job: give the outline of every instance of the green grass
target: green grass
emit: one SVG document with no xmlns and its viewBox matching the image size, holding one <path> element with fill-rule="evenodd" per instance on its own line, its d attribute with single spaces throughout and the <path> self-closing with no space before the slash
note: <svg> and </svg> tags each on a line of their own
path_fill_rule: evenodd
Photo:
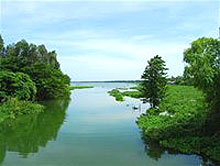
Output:
<svg viewBox="0 0 220 166">
<path fill-rule="evenodd" d="M 206 103 L 204 94 L 200 91 L 193 87 L 189 86 L 168 86 L 166 91 L 166 95 L 163 101 L 160 103 L 158 108 L 154 109 L 152 108 L 148 110 L 146 114 L 142 115 L 137 121 L 138 126 L 142 129 L 145 135 L 149 138 L 153 140 L 157 140 L 162 146 L 176 150 L 182 153 L 192 154 L 193 153 L 205 155 L 215 160 L 220 160 L 220 136 L 207 136 L 203 133 L 203 129 L 207 119 L 209 111 L 208 105 Z M 162 112 L 166 112 L 166 115 L 162 115 Z"/>
<path fill-rule="evenodd" d="M 95 87 L 92 86 L 72 86 L 71 85 L 70 90 L 80 89 L 93 88 Z"/>
</svg>

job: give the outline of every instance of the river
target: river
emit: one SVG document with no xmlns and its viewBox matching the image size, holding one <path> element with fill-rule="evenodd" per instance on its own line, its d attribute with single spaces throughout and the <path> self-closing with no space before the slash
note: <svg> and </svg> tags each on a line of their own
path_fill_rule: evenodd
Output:
<svg viewBox="0 0 220 166">
<path fill-rule="evenodd" d="M 139 111 L 133 111 L 132 106 L 141 106 L 143 112 L 148 106 L 148 104 L 142 104 L 138 99 L 125 98 L 125 102 L 116 102 L 113 97 L 109 96 L 107 91 L 117 87 L 130 87 L 134 84 L 122 83 L 93 83 L 94 88 L 88 89 L 81 89 L 72 91 L 70 99 L 55 100 L 43 102 L 46 107 L 46 111 L 38 115 L 27 116 L 21 117 L 14 121 L 5 123 L 0 126 L 0 165 L 9 166 L 197 166 L 206 165 L 203 159 L 196 155 L 172 154 L 161 148 L 155 144 L 147 144 L 143 141 L 141 131 L 135 123 L 136 119 L 142 113 Z"/>
</svg>

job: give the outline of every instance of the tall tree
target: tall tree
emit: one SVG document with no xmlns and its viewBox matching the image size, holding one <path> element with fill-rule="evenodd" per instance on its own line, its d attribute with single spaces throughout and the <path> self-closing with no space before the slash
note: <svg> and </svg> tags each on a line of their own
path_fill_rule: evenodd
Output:
<svg viewBox="0 0 220 166">
<path fill-rule="evenodd" d="M 0 34 L 0 56 L 4 54 L 4 42 Z"/>
<path fill-rule="evenodd" d="M 211 38 L 207 38 L 203 37 L 204 38 L 199 38 L 199 39 L 192 42 L 191 47 L 185 50 L 184 55 L 184 61 L 188 64 L 185 68 L 185 75 L 186 75 L 193 80 L 193 83 L 195 87 L 197 87 L 206 93 L 208 102 L 214 107 L 219 109 L 220 103 L 220 90 L 219 92 L 220 84 L 220 40 L 215 39 Z"/>
<path fill-rule="evenodd" d="M 166 71 L 167 69 L 165 66 L 165 61 L 162 60 L 162 57 L 161 57 L 157 55 L 155 57 L 149 60 L 144 72 L 141 78 L 143 79 L 143 81 L 142 86 L 143 86 L 142 90 L 144 97 L 145 95 L 144 101 L 150 102 L 151 106 L 151 107 L 155 108 L 163 98 L 165 93 L 165 89 L 167 82 L 167 75 Z"/>
</svg>

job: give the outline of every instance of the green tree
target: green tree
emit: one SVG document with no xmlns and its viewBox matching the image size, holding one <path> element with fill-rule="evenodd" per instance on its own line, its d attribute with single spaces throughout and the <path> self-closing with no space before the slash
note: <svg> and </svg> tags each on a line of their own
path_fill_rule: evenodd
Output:
<svg viewBox="0 0 220 166">
<path fill-rule="evenodd" d="M 220 103 L 220 90 L 219 92 L 220 84 L 220 41 L 216 39 L 202 37 L 204 38 L 199 38 L 199 39 L 192 42 L 191 47 L 185 50 L 184 55 L 184 61 L 188 64 L 185 68 L 185 75 L 192 80 L 195 87 L 197 87 L 206 93 L 208 102 L 215 108 L 219 109 Z"/>
<path fill-rule="evenodd" d="M 45 46 L 44 45 L 40 45 L 38 46 L 34 44 L 30 44 L 26 41 L 25 40 L 21 40 L 15 44 L 11 44 L 6 47 L 6 57 L 4 58 L 9 58 L 19 62 L 18 63 L 22 66 L 31 65 L 36 63 L 37 62 L 41 62 L 47 64 L 56 69 L 59 69 L 60 67 L 59 63 L 56 58 L 57 55 L 55 51 L 48 52 Z"/>
<path fill-rule="evenodd" d="M 144 98 L 144 101 L 150 102 L 151 106 L 151 107 L 155 108 L 163 98 L 165 93 L 165 88 L 167 83 L 166 72 L 164 72 L 168 69 L 165 67 L 165 63 L 160 56 L 156 55 L 155 57 L 149 60 L 144 72 L 141 78 L 143 79 L 143 81 L 142 86 L 143 86 L 142 90 Z"/>
<path fill-rule="evenodd" d="M 4 42 L 1 36 L 0 34 L 0 58 L 2 54 L 3 56 L 4 52 Z"/>
<path fill-rule="evenodd" d="M 49 99 L 66 96 L 69 92 L 70 79 L 67 75 L 63 74 L 60 68 L 59 62 L 58 62 L 56 57 L 57 55 L 55 51 L 48 52 L 45 46 L 41 45 L 37 46 L 33 44 L 29 44 L 25 40 L 21 40 L 15 44 L 8 45 L 6 49 L 6 53 L 4 57 L 0 57 L 0 71 L 21 72 L 29 75 L 36 85 L 37 88 L 36 99 L 40 100 Z"/>
<path fill-rule="evenodd" d="M 20 100 L 33 100 L 35 96 L 36 92 L 36 88 L 34 83 L 27 74 L 21 73 L 15 73 L 11 72 L 1 71 L 0 74 L 0 102 L 7 100 L 10 97 L 14 97 Z"/>
<path fill-rule="evenodd" d="M 65 96 L 69 95 L 70 85 L 70 79 L 67 75 L 63 74 L 60 70 L 57 70 L 46 64 L 42 63 L 36 63 L 35 65 L 23 67 L 21 71 L 29 75 L 34 82 L 35 82 L 37 89 L 36 99 L 40 100 L 57 98 L 62 97 L 67 97 Z"/>
</svg>

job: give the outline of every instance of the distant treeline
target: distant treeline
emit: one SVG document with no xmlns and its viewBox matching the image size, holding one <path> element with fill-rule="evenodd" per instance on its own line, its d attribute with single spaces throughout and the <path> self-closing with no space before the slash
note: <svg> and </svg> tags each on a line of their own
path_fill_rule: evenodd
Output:
<svg viewBox="0 0 220 166">
<path fill-rule="evenodd" d="M 71 83 L 139 83 L 143 81 L 141 80 L 113 80 L 109 81 L 71 81 Z"/>
</svg>

